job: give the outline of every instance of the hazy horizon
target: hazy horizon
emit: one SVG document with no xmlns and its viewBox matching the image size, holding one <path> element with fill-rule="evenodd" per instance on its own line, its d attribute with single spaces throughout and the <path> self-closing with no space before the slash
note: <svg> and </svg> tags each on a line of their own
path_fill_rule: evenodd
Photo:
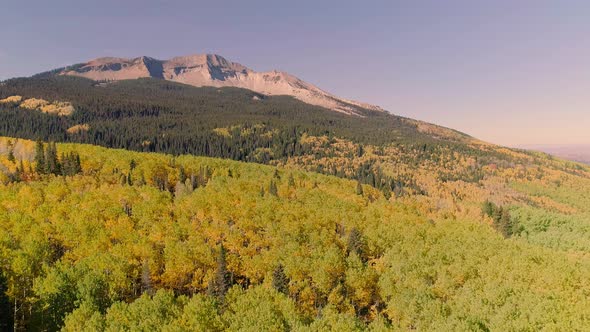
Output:
<svg viewBox="0 0 590 332">
<path fill-rule="evenodd" d="M 586 110 L 590 98 L 585 90 L 590 83 L 590 43 L 586 37 L 590 30 L 590 4 L 573 0 L 566 4 L 547 1 L 500 1 L 482 4 L 465 1 L 405 3 L 375 0 L 370 5 L 344 2 L 302 2 L 287 4 L 268 1 L 199 3 L 186 1 L 157 2 L 135 1 L 103 1 L 79 7 L 76 2 L 62 0 L 49 3 L 10 2 L 4 5 L 5 16 L 0 22 L 0 36 L 4 42 L 0 49 L 0 80 L 17 76 L 25 76 L 102 56 L 130 57 L 144 55 L 165 59 L 178 55 L 201 53 L 215 53 L 259 71 L 277 69 L 288 72 L 339 96 L 378 105 L 393 113 L 457 129 L 483 140 L 509 146 L 590 143 L 590 116 Z"/>
</svg>

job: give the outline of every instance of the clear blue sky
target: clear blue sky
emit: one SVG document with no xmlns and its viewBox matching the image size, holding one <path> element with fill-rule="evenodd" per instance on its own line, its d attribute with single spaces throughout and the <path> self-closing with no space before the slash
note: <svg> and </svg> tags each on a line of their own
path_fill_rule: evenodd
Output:
<svg viewBox="0 0 590 332">
<path fill-rule="evenodd" d="M 488 141 L 508 145 L 590 143 L 590 1 L 503 0 L 491 1 L 278 1 L 113 1 L 52 1 L 2 0 L 0 15 L 0 79 L 31 74 L 101 56 L 134 56 L 147 55 L 164 59 L 174 56 L 210 52 L 219 54 L 257 70 L 280 69 L 291 73 L 339 96 L 377 104 L 394 113 L 452 127 Z"/>
</svg>

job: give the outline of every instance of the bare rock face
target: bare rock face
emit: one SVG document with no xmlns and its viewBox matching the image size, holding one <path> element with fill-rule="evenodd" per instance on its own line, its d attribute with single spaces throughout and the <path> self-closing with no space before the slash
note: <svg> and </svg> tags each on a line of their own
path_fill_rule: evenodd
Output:
<svg viewBox="0 0 590 332">
<path fill-rule="evenodd" d="M 64 69 L 59 74 L 79 76 L 95 80 L 106 80 L 111 81 L 152 77 L 186 84 L 194 86 L 233 87 L 243 88 L 267 95 L 288 95 L 310 104 L 353 115 L 361 115 L 360 108 L 376 111 L 384 111 L 380 107 L 336 97 L 290 74 L 278 71 L 262 72 L 256 72 L 240 64 L 229 61 L 221 56 L 212 54 L 197 55 L 177 57 L 164 61 L 144 56 L 132 59 L 118 58 L 99 58 L 77 66 Z"/>
<path fill-rule="evenodd" d="M 142 57 L 134 59 L 115 58 L 111 57 L 106 57 L 93 60 L 73 70 L 67 71 L 63 70 L 61 74 L 68 75 L 72 75 L 86 77 L 95 80 L 120 80 L 153 77 L 145 61 L 146 57 Z"/>
</svg>

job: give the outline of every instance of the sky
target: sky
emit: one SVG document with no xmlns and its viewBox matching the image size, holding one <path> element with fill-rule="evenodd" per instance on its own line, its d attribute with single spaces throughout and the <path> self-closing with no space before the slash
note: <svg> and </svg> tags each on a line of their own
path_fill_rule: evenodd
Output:
<svg viewBox="0 0 590 332">
<path fill-rule="evenodd" d="M 165 59 L 180 55 L 215 53 L 259 71 L 276 69 L 286 71 L 339 96 L 379 105 L 392 113 L 454 128 L 486 141 L 511 146 L 538 144 L 590 144 L 590 1 L 503 0 L 487 1 L 460 0 L 354 1 L 260 1 L 152 1 L 146 0 L 54 1 L 2 0 L 0 15 L 0 80 L 20 76 L 25 76 L 102 56 L 132 57 L 145 55 Z"/>
</svg>

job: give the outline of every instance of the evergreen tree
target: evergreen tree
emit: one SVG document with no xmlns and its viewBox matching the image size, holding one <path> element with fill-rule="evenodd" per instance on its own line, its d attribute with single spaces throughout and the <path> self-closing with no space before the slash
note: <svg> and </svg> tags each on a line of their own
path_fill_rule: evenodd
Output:
<svg viewBox="0 0 590 332">
<path fill-rule="evenodd" d="M 358 148 L 357 153 L 357 157 L 362 157 L 364 153 L 363 145 L 359 145 Z"/>
<path fill-rule="evenodd" d="M 278 196 L 278 189 L 276 183 L 272 179 L 269 185 L 269 193 L 274 196 Z"/>
<path fill-rule="evenodd" d="M 494 206 L 493 203 L 488 200 L 486 200 L 483 204 L 482 208 L 482 212 L 486 215 L 492 218 L 494 210 Z"/>
<path fill-rule="evenodd" d="M 499 224 L 499 229 L 502 234 L 507 238 L 512 236 L 513 232 L 513 226 L 510 214 L 508 209 L 503 209 L 500 219 Z"/>
<path fill-rule="evenodd" d="M 79 154 L 77 152 L 75 155 L 75 163 L 74 165 L 75 169 L 75 173 L 78 174 L 82 172 L 81 159 Z"/>
<path fill-rule="evenodd" d="M 61 174 L 65 176 L 72 176 L 80 173 L 81 171 L 80 159 L 79 154 L 74 152 L 70 152 L 72 153 L 64 154 L 62 153 L 59 163 L 61 170 Z"/>
<path fill-rule="evenodd" d="M 57 148 L 55 142 L 50 142 L 52 143 L 49 143 L 47 148 L 45 151 L 45 174 L 60 174 L 60 166 L 59 161 L 57 155 Z"/>
<path fill-rule="evenodd" d="M 274 270 L 273 272 L 272 285 L 278 292 L 288 295 L 289 293 L 289 282 L 290 282 L 284 271 L 282 264 L 279 264 Z"/>
<path fill-rule="evenodd" d="M 290 174 L 289 176 L 288 183 L 289 187 L 294 188 L 295 186 L 295 181 L 293 175 L 294 174 Z"/>
<path fill-rule="evenodd" d="M 17 162 L 16 161 L 16 159 L 14 153 L 14 149 L 12 146 L 9 151 L 8 158 L 9 161 L 13 163 Z"/>
<path fill-rule="evenodd" d="M 217 266 L 214 278 L 208 285 L 208 291 L 210 295 L 216 298 L 221 301 L 229 289 L 231 285 L 230 273 L 227 268 L 226 257 L 226 251 L 223 245 L 220 245 L 217 261 Z"/>
<path fill-rule="evenodd" d="M 180 166 L 179 171 L 179 173 L 178 178 L 179 176 L 179 181 L 184 184 L 185 180 L 186 182 L 187 176 L 185 170 L 183 166 Z"/>
<path fill-rule="evenodd" d="M 193 191 L 197 188 L 198 188 L 198 182 L 197 177 L 193 174 L 191 173 L 190 179 L 191 187 Z"/>
<path fill-rule="evenodd" d="M 44 143 L 40 141 L 39 140 L 36 144 L 36 148 L 35 157 L 34 159 L 36 164 L 35 169 L 36 173 L 41 174 L 45 174 L 45 150 Z"/>
<path fill-rule="evenodd" d="M 362 234 L 356 227 L 352 228 L 349 234 L 347 245 L 347 250 L 348 254 L 352 253 L 356 253 L 364 262 L 366 258 L 366 244 Z"/>
</svg>

